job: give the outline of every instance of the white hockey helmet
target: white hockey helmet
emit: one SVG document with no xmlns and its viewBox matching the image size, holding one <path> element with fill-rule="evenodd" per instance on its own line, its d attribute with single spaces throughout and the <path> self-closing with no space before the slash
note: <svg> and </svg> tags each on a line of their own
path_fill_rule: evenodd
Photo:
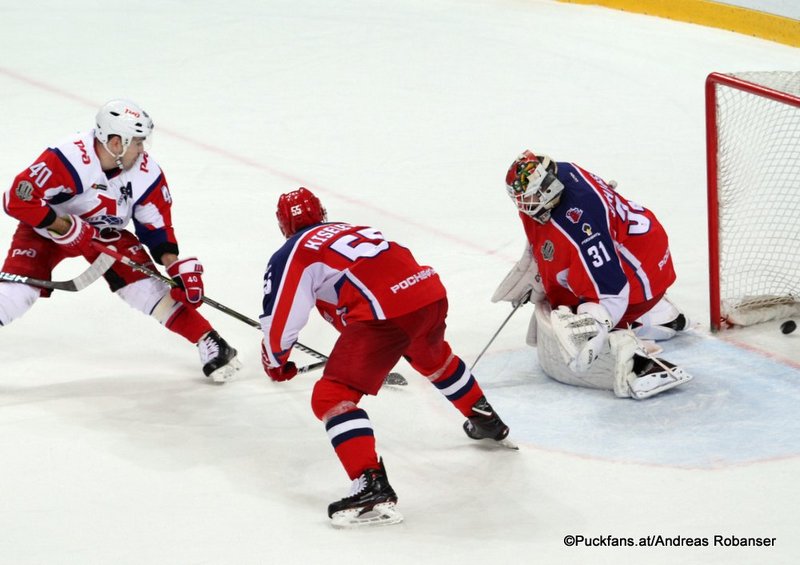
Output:
<svg viewBox="0 0 800 565">
<path fill-rule="evenodd" d="M 542 223 L 548 222 L 551 211 L 559 202 L 561 193 L 564 189 L 563 183 L 556 177 L 557 165 L 548 155 L 535 155 L 531 150 L 524 150 L 511 165 L 506 176 L 506 189 L 509 196 L 515 203 L 519 211 Z"/>
<path fill-rule="evenodd" d="M 147 138 L 152 133 L 154 126 L 153 122 L 149 115 L 134 102 L 124 99 L 114 99 L 103 105 L 97 113 L 95 136 L 109 152 L 113 154 L 108 148 L 107 144 L 110 136 L 115 135 L 120 136 L 122 143 L 122 151 L 120 155 L 125 153 L 134 138 Z"/>
</svg>

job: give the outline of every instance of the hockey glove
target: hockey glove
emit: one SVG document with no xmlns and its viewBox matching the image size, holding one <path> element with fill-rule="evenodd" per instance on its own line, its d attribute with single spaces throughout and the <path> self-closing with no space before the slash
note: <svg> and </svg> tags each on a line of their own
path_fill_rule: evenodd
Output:
<svg viewBox="0 0 800 565">
<path fill-rule="evenodd" d="M 263 367 L 267 375 L 275 382 L 281 382 L 290 380 L 296 376 L 298 372 L 296 365 L 293 362 L 289 361 L 277 367 L 271 367 L 269 358 L 267 354 L 265 345 L 262 339 L 261 350 L 261 358 Z"/>
<path fill-rule="evenodd" d="M 86 222 L 76 215 L 72 214 L 64 217 L 71 222 L 69 229 L 63 234 L 58 234 L 51 231 L 52 240 L 70 252 L 75 255 L 82 255 L 96 258 L 97 252 L 93 250 L 91 243 L 97 232 L 96 228 Z"/>
<path fill-rule="evenodd" d="M 526 244 L 522 257 L 509 272 L 500 284 L 491 299 L 493 303 L 501 301 L 511 302 L 514 307 L 528 302 L 537 303 L 543 301 L 545 297 L 544 289 L 536 262 L 533 256 L 530 246 Z"/>
<path fill-rule="evenodd" d="M 202 278 L 203 266 L 194 256 L 190 258 L 176 261 L 167 267 L 167 272 L 177 286 L 171 289 L 171 295 L 174 300 L 182 302 L 194 308 L 199 307 L 202 302 L 204 293 L 204 286 Z"/>
<path fill-rule="evenodd" d="M 583 373 L 588 372 L 594 362 L 606 347 L 609 332 L 612 326 L 609 314 L 603 306 L 597 303 L 584 303 L 577 308 L 578 313 L 574 314 L 564 305 L 551 312 L 551 321 L 553 329 L 564 352 L 564 358 L 570 370 L 577 373 Z"/>
</svg>

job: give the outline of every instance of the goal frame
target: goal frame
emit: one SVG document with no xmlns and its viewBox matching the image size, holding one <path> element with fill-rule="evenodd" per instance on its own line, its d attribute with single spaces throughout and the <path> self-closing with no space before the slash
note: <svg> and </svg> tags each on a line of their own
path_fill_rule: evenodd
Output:
<svg viewBox="0 0 800 565">
<path fill-rule="evenodd" d="M 709 277 L 710 323 L 711 330 L 715 332 L 723 328 L 725 323 L 721 310 L 720 271 L 719 213 L 718 156 L 717 87 L 722 86 L 739 90 L 800 108 L 800 97 L 773 89 L 737 77 L 715 72 L 708 75 L 705 84 L 706 140 L 708 224 L 709 254 Z"/>
</svg>

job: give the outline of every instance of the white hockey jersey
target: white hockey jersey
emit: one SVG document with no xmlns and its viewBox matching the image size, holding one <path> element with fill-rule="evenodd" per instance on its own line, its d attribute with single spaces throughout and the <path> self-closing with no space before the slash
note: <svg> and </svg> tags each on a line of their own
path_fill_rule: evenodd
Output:
<svg viewBox="0 0 800 565">
<path fill-rule="evenodd" d="M 94 130 L 76 134 L 45 150 L 31 166 L 17 175 L 11 187 L 3 195 L 3 208 L 9 215 L 34 227 L 44 237 L 51 237 L 44 228 L 59 216 L 75 214 L 99 229 L 110 228 L 122 230 L 133 220 L 136 235 L 150 250 L 157 262 L 163 253 L 178 253 L 178 248 L 171 220 L 171 198 L 164 174 L 158 164 L 144 152 L 129 171 L 103 171 L 94 148 Z"/>
</svg>

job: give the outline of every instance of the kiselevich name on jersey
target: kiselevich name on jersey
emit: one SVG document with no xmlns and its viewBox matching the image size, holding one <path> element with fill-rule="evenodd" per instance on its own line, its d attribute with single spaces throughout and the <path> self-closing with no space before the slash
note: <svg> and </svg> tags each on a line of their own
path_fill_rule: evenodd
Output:
<svg viewBox="0 0 800 565">
<path fill-rule="evenodd" d="M 348 224 L 340 223 L 342 224 L 331 224 L 317 231 L 303 243 L 303 247 L 317 251 L 319 250 L 324 243 L 336 235 L 351 228 L 352 226 Z"/>
<path fill-rule="evenodd" d="M 390 289 L 394 295 L 399 291 L 407 289 L 416 284 L 424 280 L 429 278 L 435 274 L 435 270 L 429 267 L 418 272 L 406 278 L 391 286 Z"/>
</svg>

